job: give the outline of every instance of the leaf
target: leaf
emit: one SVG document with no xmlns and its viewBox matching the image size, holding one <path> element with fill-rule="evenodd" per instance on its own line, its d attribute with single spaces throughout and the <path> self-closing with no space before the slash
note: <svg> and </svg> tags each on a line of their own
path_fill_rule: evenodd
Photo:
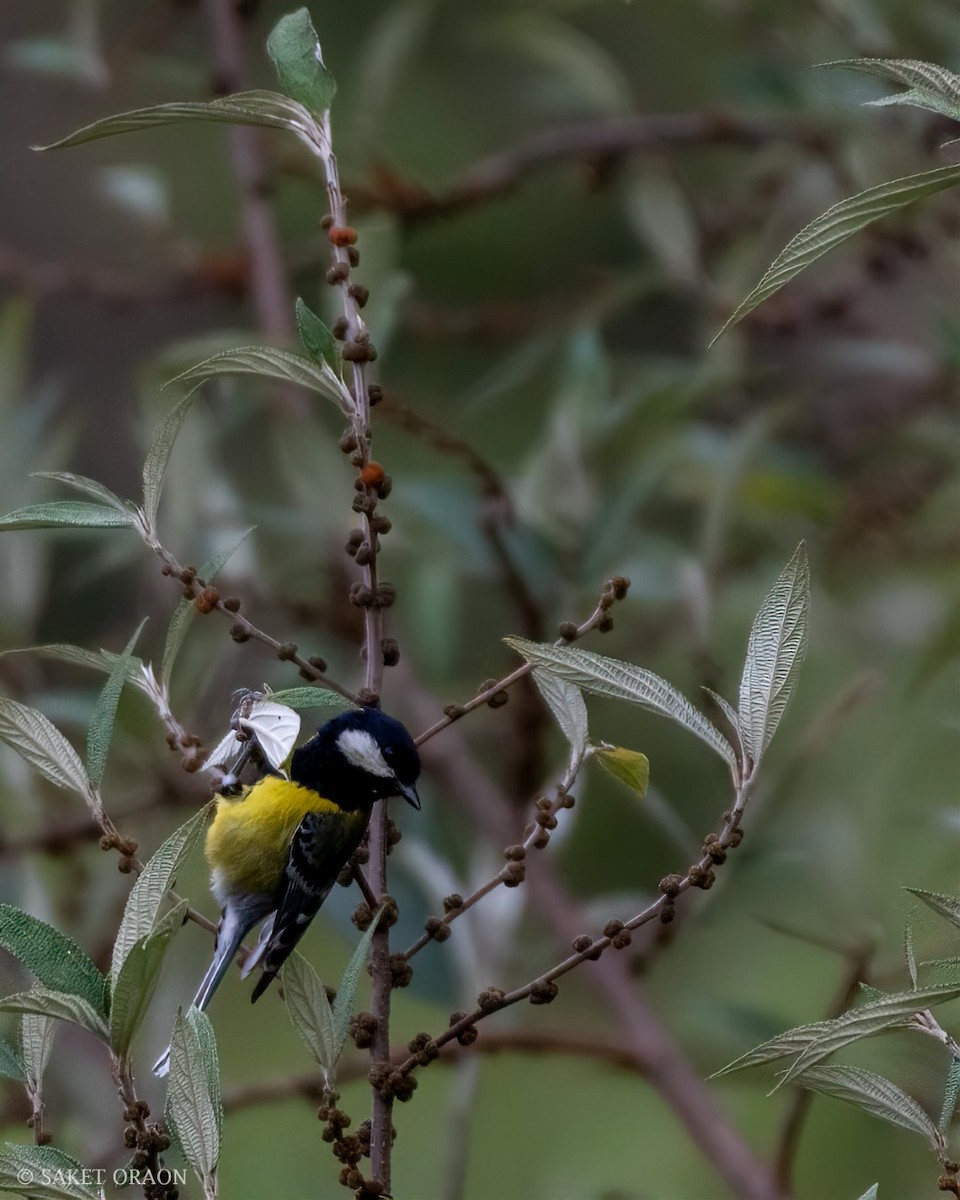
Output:
<svg viewBox="0 0 960 1200">
<path fill-rule="evenodd" d="M 0 697 L 0 739 L 12 747 L 27 762 L 57 786 L 86 796 L 88 783 L 83 764 L 73 747 L 56 727 L 39 711 L 9 699 Z"/>
<path fill-rule="evenodd" d="M 95 1171 L 86 1171 L 79 1161 L 51 1145 L 39 1146 L 31 1144 L 1 1143 L 0 1148 L 0 1192 L 7 1192 L 34 1200 L 102 1200 L 103 1190 L 93 1182 L 83 1182 L 97 1176 Z"/>
<path fill-rule="evenodd" d="M 81 996 L 48 988 L 36 984 L 30 991 L 10 995 L 0 999 L 0 1011 L 34 1014 L 69 1022 L 87 1030 L 106 1042 L 108 1036 L 107 1023 L 102 1010 L 96 1008 Z"/>
<path fill-rule="evenodd" d="M 43 1078 L 52 1050 L 56 1027 L 53 1019 L 47 1015 L 29 1011 L 23 1013 L 20 1023 L 20 1054 L 19 1063 L 22 1077 L 31 1096 L 39 1096 Z"/>
<path fill-rule="evenodd" d="M 703 690 L 708 694 L 723 713 L 729 724 L 737 745 L 742 755 L 743 749 L 743 738 L 739 715 L 730 703 L 721 695 L 708 687 L 704 686 Z"/>
<path fill-rule="evenodd" d="M 130 679 L 134 661 L 132 651 L 146 623 L 146 617 L 136 629 L 122 654 L 115 659 L 108 678 L 98 698 L 91 720 L 87 737 L 87 774 L 92 788 L 98 788 L 105 770 L 114 729 L 119 701 L 124 684 Z"/>
<path fill-rule="evenodd" d="M 715 1072 L 710 1078 L 717 1078 L 736 1071 L 777 1061 L 782 1058 L 797 1055 L 818 1038 L 827 1029 L 829 1022 L 822 1021 L 796 1027 L 762 1043 L 739 1057 Z"/>
<path fill-rule="evenodd" d="M 646 794 L 649 781 L 649 761 L 644 754 L 605 743 L 601 743 L 592 749 L 592 757 L 610 774 L 643 798 Z"/>
<path fill-rule="evenodd" d="M 177 436 L 194 398 L 192 391 L 182 398 L 158 425 L 148 450 L 143 470 L 144 512 L 149 530 L 154 530 L 161 493 L 170 455 Z"/>
<path fill-rule="evenodd" d="M 335 1069 L 341 1047 L 337 1047 L 333 1015 L 324 985 L 310 963 L 295 950 L 287 960 L 282 969 L 282 979 L 284 998 L 291 1021 L 316 1061 L 322 1067 L 327 1085 L 332 1086 L 335 1080 Z"/>
<path fill-rule="evenodd" d="M 747 771 L 755 770 L 777 728 L 795 684 L 807 647 L 810 593 L 809 588 L 809 571 L 805 545 L 801 543 L 760 607 L 751 630 L 740 684 L 739 705 L 739 722 L 744 749 L 750 761 Z"/>
<path fill-rule="evenodd" d="M 52 472 L 42 471 L 31 473 L 33 477 L 57 481 L 84 493 L 91 495 L 123 514 L 129 519 L 133 512 L 129 504 L 104 485 L 94 480 L 68 472 Z"/>
<path fill-rule="evenodd" d="M 93 651 L 71 644 L 53 643 L 34 646 L 13 648 L 0 652 L 0 656 L 23 653 L 35 653 L 42 656 L 74 665 L 91 668 L 109 674 L 121 656 L 105 650 Z M 128 681 L 144 690 L 141 679 L 142 662 L 132 655 L 127 665 Z"/>
<path fill-rule="evenodd" d="M 784 1075 L 777 1087 L 795 1079 L 816 1063 L 852 1043 L 883 1032 L 888 1029 L 909 1026 L 918 1012 L 960 996 L 960 983 L 888 995 L 861 1005 L 826 1023 L 826 1027 L 815 1040 L 805 1047 Z"/>
<path fill-rule="evenodd" d="M 196 846 L 204 831 L 213 803 L 212 801 L 171 834 L 146 864 L 129 895 L 118 934 L 114 944 L 111 968 L 111 979 L 116 982 L 127 956 L 136 944 L 156 930 L 161 906 L 174 884 L 181 865 Z"/>
<path fill-rule="evenodd" d="M 938 1128 L 941 1134 L 946 1137 L 957 1109 L 957 1102 L 960 1095 L 960 1058 L 952 1057 L 946 1082 L 940 1116 L 938 1122 Z"/>
<path fill-rule="evenodd" d="M 222 1127 L 222 1107 L 218 1058 L 215 1038 L 209 1018 L 192 1006 L 186 1016 L 178 1010 L 171 1039 L 169 1080 L 165 1114 L 167 1122 L 187 1160 L 202 1182 L 207 1196 L 216 1196 L 216 1170 L 219 1159 Z"/>
<path fill-rule="evenodd" d="M 960 164 L 954 164 L 876 185 L 838 203 L 819 216 L 790 240 L 755 287 L 741 303 L 712 340 L 711 346 L 729 329 L 820 257 L 865 227 L 895 211 L 960 182 Z"/>
<path fill-rule="evenodd" d="M 182 599 L 175 610 L 168 627 L 161 662 L 161 680 L 164 685 L 168 686 L 175 661 L 190 625 L 197 612 L 194 600 Z M 202 566 L 198 574 L 207 583 L 211 583 L 225 564 L 255 528 L 251 527 L 228 549 L 215 556 Z"/>
<path fill-rule="evenodd" d="M 346 1042 L 356 993 L 360 978 L 366 967 L 372 941 L 383 912 L 381 907 L 374 916 L 370 925 L 361 938 L 343 974 L 332 1008 L 336 1057 L 338 1058 Z"/>
<path fill-rule="evenodd" d="M 77 130 L 66 137 L 48 145 L 30 147 L 38 152 L 60 149 L 120 134 L 177 123 L 193 121 L 266 126 L 290 130 L 305 140 L 312 141 L 313 119 L 303 106 L 286 96 L 268 90 L 252 90 L 205 102 L 173 102 L 130 111 L 101 119 Z"/>
<path fill-rule="evenodd" d="M 270 701 L 295 710 L 329 707 L 342 711 L 354 711 L 358 706 L 337 692 L 320 687 L 298 687 L 268 693 L 267 697 Z"/>
<path fill-rule="evenodd" d="M 6 1041 L 0 1038 L 0 1078 L 4 1078 L 22 1082 L 24 1077 L 24 1066 L 16 1049 Z"/>
<path fill-rule="evenodd" d="M 27 506 L 0 517 L 0 532 L 8 531 L 65 527 L 84 528 L 119 527 L 132 525 L 135 519 L 132 511 L 121 512 L 112 507 L 77 501 L 55 501 Z"/>
<path fill-rule="evenodd" d="M 48 989 L 78 996 L 87 1001 L 98 1013 L 106 1013 L 106 981 L 92 961 L 72 939 L 46 923 L 9 904 L 0 904 L 0 946 L 14 956 Z"/>
<path fill-rule="evenodd" d="M 855 58 L 819 64 L 825 68 L 840 68 L 863 72 L 908 85 L 909 91 L 865 102 L 870 106 L 911 105 L 960 120 L 960 76 L 940 66 L 917 60 L 900 59 Z"/>
<path fill-rule="evenodd" d="M 954 925 L 960 928 L 960 897 L 931 892 L 921 889 L 907 887 L 906 890 L 916 897 L 935 912 L 944 917 Z"/>
<path fill-rule="evenodd" d="M 118 974 L 112 978 L 109 1033 L 111 1046 L 117 1056 L 123 1059 L 127 1058 L 132 1039 L 142 1023 L 158 983 L 166 951 L 172 938 L 182 926 L 189 903 L 183 899 L 166 914 L 149 935 L 136 942 L 127 953 Z"/>
<path fill-rule="evenodd" d="M 537 687 L 553 714 L 561 730 L 571 746 L 573 762 L 580 763 L 586 750 L 588 731 L 588 719 L 586 707 L 579 688 L 554 674 L 542 669 L 534 669 L 532 673 Z"/>
<path fill-rule="evenodd" d="M 298 297 L 295 308 L 297 326 L 301 342 L 312 359 L 317 362 L 325 361 L 339 376 L 341 372 L 341 359 L 336 340 L 326 325 L 309 307 L 302 299 Z"/>
<path fill-rule="evenodd" d="M 878 1200 L 878 1183 L 874 1183 L 858 1200 Z"/>
<path fill-rule="evenodd" d="M 319 115 L 329 110 L 336 91 L 336 82 L 331 72 L 324 66 L 320 44 L 307 8 L 303 7 L 279 19 L 267 38 L 267 50 L 274 64 L 282 89 L 312 112 Z"/>
<path fill-rule="evenodd" d="M 165 387 L 175 384 L 200 386 L 206 380 L 220 376 L 241 374 L 254 375 L 304 387 L 331 400 L 345 416 L 353 416 L 352 400 L 345 386 L 325 361 L 316 363 L 304 356 L 266 346 L 247 346 L 219 353 L 203 361 L 174 378 Z"/>
<path fill-rule="evenodd" d="M 926 1137 L 936 1146 L 939 1141 L 939 1134 L 931 1119 L 919 1103 L 891 1081 L 871 1071 L 849 1066 L 819 1066 L 811 1068 L 795 1079 L 796 1083 L 807 1089 L 845 1101 L 878 1118 Z"/>
<path fill-rule="evenodd" d="M 735 753 L 729 743 L 704 715 L 667 682 L 651 672 L 635 665 L 577 648 L 530 642 L 522 638 L 508 637 L 503 640 L 529 662 L 545 669 L 589 693 L 628 701 L 673 720 L 708 744 L 736 771 L 737 766 Z"/>
</svg>

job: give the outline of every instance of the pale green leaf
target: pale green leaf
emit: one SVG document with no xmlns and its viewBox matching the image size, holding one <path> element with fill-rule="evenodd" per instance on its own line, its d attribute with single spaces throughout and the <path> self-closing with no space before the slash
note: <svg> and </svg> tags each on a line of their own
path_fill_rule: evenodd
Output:
<svg viewBox="0 0 960 1200">
<path fill-rule="evenodd" d="M 7 1041 L 0 1039 L 0 1078 L 4 1078 L 22 1082 L 24 1077 L 24 1067 L 17 1050 Z"/>
<path fill-rule="evenodd" d="M 863 72 L 906 85 L 909 91 L 866 102 L 870 106 L 907 105 L 918 107 L 960 120 L 960 76 L 944 67 L 917 60 L 899 59 L 857 58 L 820 64 L 825 68 L 842 68 Z"/>
<path fill-rule="evenodd" d="M 0 517 L 0 531 L 9 531 L 66 527 L 83 528 L 121 527 L 133 525 L 135 515 L 130 511 L 120 512 L 116 508 L 79 501 L 55 501 L 26 506 Z"/>
<path fill-rule="evenodd" d="M 161 907 L 175 881 L 182 864 L 201 839 L 212 807 L 212 801 L 176 830 L 162 845 L 146 864 L 130 893 L 113 950 L 111 969 L 111 979 L 116 980 L 131 949 L 144 938 L 152 934 L 157 927 Z"/>
<path fill-rule="evenodd" d="M 703 690 L 708 694 L 723 713 L 729 724 L 737 747 L 743 752 L 743 738 L 739 715 L 736 710 L 723 696 L 711 689 L 704 686 Z"/>
<path fill-rule="evenodd" d="M 807 267 L 836 246 L 872 223 L 896 211 L 960 182 L 960 164 L 954 164 L 887 182 L 865 190 L 834 205 L 799 232 L 783 249 L 756 286 L 741 303 L 714 338 L 713 342 Z"/>
<path fill-rule="evenodd" d="M 605 743 L 601 743 L 593 748 L 592 757 L 610 774 L 643 798 L 646 794 L 649 781 L 649 761 L 645 755 L 635 751 Z"/>
<path fill-rule="evenodd" d="M 810 594 L 808 564 L 805 545 L 801 543 L 760 607 L 750 633 L 740 685 L 739 702 L 739 726 L 744 749 L 753 769 L 758 765 L 777 728 L 796 682 L 807 649 Z"/>
<path fill-rule="evenodd" d="M 335 1079 L 336 1063 L 341 1049 L 336 1043 L 333 1015 L 324 985 L 311 964 L 298 953 L 294 951 L 284 964 L 281 975 L 285 1002 L 291 1021 L 316 1061 L 322 1067 L 327 1084 L 332 1085 Z"/>
<path fill-rule="evenodd" d="M 88 783 L 85 770 L 78 754 L 59 730 L 41 713 L 30 707 L 6 698 L 0 698 L 0 739 L 12 747 L 22 758 L 57 786 L 86 796 Z"/>
<path fill-rule="evenodd" d="M 0 945 L 32 972 L 40 983 L 52 991 L 59 991 L 78 996 L 87 1001 L 97 1012 L 106 1013 L 106 981 L 93 962 L 73 940 L 53 927 L 10 904 L 0 904 Z"/>
<path fill-rule="evenodd" d="M 93 1177 L 93 1172 L 84 1173 L 84 1167 L 79 1161 L 52 1145 L 38 1146 L 34 1144 L 0 1143 L 0 1191 L 34 1200 L 102 1200 L 103 1190 L 96 1183 L 82 1181 Z"/>
<path fill-rule="evenodd" d="M 907 887 L 905 890 L 915 896 L 936 913 L 944 917 L 955 926 L 960 927 L 960 897 L 931 892 L 925 890 Z"/>
<path fill-rule="evenodd" d="M 326 325 L 309 307 L 302 299 L 298 297 L 295 308 L 297 326 L 301 342 L 309 355 L 316 362 L 325 361 L 339 376 L 341 373 L 341 356 L 336 340 Z"/>
<path fill-rule="evenodd" d="M 588 717 L 586 707 L 579 688 L 559 676 L 537 667 L 532 673 L 537 688 L 553 714 L 560 728 L 570 745 L 574 762 L 581 762 L 586 749 L 588 732 Z"/>
<path fill-rule="evenodd" d="M 939 1141 L 939 1134 L 931 1119 L 918 1102 L 889 1080 L 871 1071 L 849 1066 L 814 1066 L 796 1077 L 794 1082 L 807 1089 L 845 1101 L 882 1120 L 927 1137 L 935 1147 Z"/>
<path fill-rule="evenodd" d="M 330 109 L 336 90 L 336 82 L 331 72 L 324 66 L 319 41 L 307 8 L 303 7 L 294 12 L 283 16 L 272 29 L 267 40 L 267 49 L 276 69 L 281 88 L 317 116 Z"/>
<path fill-rule="evenodd" d="M 355 711 L 357 706 L 340 694 L 329 689 L 315 686 L 285 689 L 268 693 L 267 698 L 270 702 L 280 704 L 295 710 L 330 707 L 342 711 Z"/>
<path fill-rule="evenodd" d="M 153 932 L 135 943 L 126 954 L 119 972 L 112 980 L 109 1033 L 111 1046 L 117 1056 L 126 1060 L 132 1039 L 142 1023 L 158 983 L 166 951 L 173 937 L 182 926 L 189 903 L 183 899 L 157 923 Z"/>
<path fill-rule="evenodd" d="M 958 1096 L 960 1096 L 960 1058 L 953 1057 L 950 1064 L 938 1124 L 938 1128 L 941 1134 L 946 1138 L 957 1109 Z"/>
<path fill-rule="evenodd" d="M 27 992 L 17 993 L 0 998 L 0 1011 L 39 1015 L 43 1017 L 66 1021 L 84 1028 L 106 1042 L 108 1036 L 106 1020 L 101 1010 L 97 1009 L 81 996 L 71 993 L 53 990 L 38 984 Z"/>
<path fill-rule="evenodd" d="M 52 480 L 63 483 L 67 486 L 94 497 L 110 507 L 125 515 L 128 520 L 132 518 L 133 510 L 129 504 L 104 485 L 95 480 L 68 472 L 52 472 L 43 471 L 31 473 L 33 477 Z"/>
<path fill-rule="evenodd" d="M 874 1183 L 858 1200 L 878 1200 L 878 1183 Z"/>
<path fill-rule="evenodd" d="M 303 387 L 321 395 L 333 402 L 345 416 L 353 416 L 352 400 L 345 386 L 325 361 L 315 362 L 305 356 L 266 346 L 247 346 L 219 353 L 194 366 L 173 379 L 166 386 L 177 385 L 198 387 L 208 379 L 232 375 L 253 375 Z"/>
<path fill-rule="evenodd" d="M 522 638 L 508 637 L 503 640 L 534 666 L 543 668 L 589 693 L 628 701 L 673 720 L 701 739 L 723 758 L 733 770 L 737 770 L 736 757 L 731 745 L 707 718 L 665 680 L 645 669 L 632 664 L 573 647 L 530 642 Z"/>
<path fill-rule="evenodd" d="M 302 138 L 310 138 L 314 123 L 307 110 L 293 99 L 271 91 L 256 90 L 237 93 L 211 101 L 201 102 L 168 103 L 130 111 L 98 120 L 51 144 L 31 148 L 41 151 L 64 148 L 119 134 L 172 124 L 193 121 L 266 126 L 290 130 Z"/>
<path fill-rule="evenodd" d="M 30 1095 L 39 1095 L 43 1078 L 52 1052 L 56 1026 L 54 1018 L 50 1015 L 34 1011 L 24 1011 L 19 1025 L 20 1051 L 19 1061 L 23 1079 Z M 67 999 L 76 1001 L 75 996 Z"/>
<path fill-rule="evenodd" d="M 762 1065 L 799 1054 L 826 1032 L 830 1022 L 822 1021 L 794 1028 L 764 1042 L 740 1056 L 713 1074 L 710 1078 L 717 1078 L 736 1071 Z"/>
<path fill-rule="evenodd" d="M 165 476 L 173 446 L 194 398 L 192 392 L 183 397 L 163 419 L 157 427 L 147 454 L 143 470 L 144 514 L 149 528 L 154 529 Z"/>
<path fill-rule="evenodd" d="M 122 654 L 114 660 L 109 676 L 98 698 L 89 726 L 87 740 L 87 774 L 91 784 L 95 789 L 99 786 L 105 770 L 113 735 L 120 696 L 124 685 L 130 678 L 135 669 L 132 651 L 146 623 L 146 617 L 135 630 Z"/>
<path fill-rule="evenodd" d="M 219 1079 L 219 1066 L 215 1040 L 209 1019 L 195 1008 L 191 1008 L 186 1016 L 178 1010 L 171 1039 L 169 1080 L 165 1114 L 168 1125 L 186 1159 L 202 1183 L 207 1196 L 216 1196 L 216 1171 L 221 1149 L 222 1110 Z"/>
<path fill-rule="evenodd" d="M 366 968 L 372 941 L 383 912 L 381 907 L 374 916 L 370 925 L 361 938 L 345 970 L 332 1006 L 332 1010 L 336 1055 L 338 1059 L 346 1042 L 356 994 L 360 979 Z"/>
<path fill-rule="evenodd" d="M 114 668 L 121 656 L 105 650 L 95 651 L 65 643 L 53 643 L 34 646 L 13 648 L 0 652 L 0 657 L 11 654 L 32 653 L 55 660 L 100 671 L 109 674 Z M 145 691 L 141 672 L 143 663 L 135 656 L 131 656 L 127 665 L 128 681 Z"/>
</svg>

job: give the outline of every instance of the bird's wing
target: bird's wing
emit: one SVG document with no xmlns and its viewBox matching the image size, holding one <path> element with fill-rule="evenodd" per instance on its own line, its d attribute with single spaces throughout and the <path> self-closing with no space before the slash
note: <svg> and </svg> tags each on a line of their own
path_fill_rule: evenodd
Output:
<svg viewBox="0 0 960 1200">
<path fill-rule="evenodd" d="M 260 963 L 264 973 L 251 994 L 253 1002 L 259 997 L 275 976 L 304 933 L 331 890 L 342 867 L 360 844 L 370 816 L 364 812 L 314 812 L 307 813 L 298 827 L 292 841 L 286 866 L 283 889 L 268 939 L 262 941 L 244 965 L 244 976 Z"/>
</svg>

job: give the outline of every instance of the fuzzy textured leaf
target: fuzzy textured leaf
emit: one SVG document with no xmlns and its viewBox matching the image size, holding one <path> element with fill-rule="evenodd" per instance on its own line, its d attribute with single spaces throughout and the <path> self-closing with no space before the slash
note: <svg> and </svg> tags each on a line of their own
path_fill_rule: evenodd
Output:
<svg viewBox="0 0 960 1200">
<path fill-rule="evenodd" d="M 796 1056 L 826 1032 L 830 1022 L 823 1021 L 793 1028 L 764 1042 L 740 1056 L 713 1074 L 710 1078 L 717 1078 L 736 1071 L 777 1061 L 783 1058 Z"/>
<path fill-rule="evenodd" d="M 954 925 L 960 928 L 960 897 L 930 892 L 925 890 L 907 887 L 905 890 L 909 892 L 935 912 L 944 917 Z"/>
<path fill-rule="evenodd" d="M 673 720 L 701 739 L 723 758 L 734 771 L 737 767 L 736 756 L 730 744 L 709 720 L 670 684 L 652 672 L 629 663 L 573 647 L 530 642 L 522 638 L 508 637 L 503 640 L 534 666 L 542 668 L 589 693 L 629 701 Z"/>
<path fill-rule="evenodd" d="M 960 1097 L 960 1058 L 952 1057 L 949 1068 L 940 1115 L 937 1126 L 941 1134 L 946 1138 L 957 1109 L 958 1097 Z"/>
<path fill-rule="evenodd" d="M 777 728 L 793 689 L 807 649 L 810 598 L 809 571 L 805 545 L 801 543 L 760 607 L 751 630 L 740 684 L 739 703 L 739 723 L 744 750 L 756 768 Z"/>
<path fill-rule="evenodd" d="M 165 955 L 170 942 L 182 926 L 189 903 L 183 899 L 158 922 L 153 932 L 135 943 L 127 953 L 112 986 L 109 1029 L 111 1046 L 118 1057 L 125 1059 L 128 1055 L 131 1041 L 142 1023 L 158 983 Z"/>
<path fill-rule="evenodd" d="M 60 731 L 39 711 L 6 698 L 0 698 L 0 738 L 20 754 L 22 758 L 57 786 L 86 796 L 88 783 L 85 770 L 78 754 Z"/>
<path fill-rule="evenodd" d="M 19 1060 L 23 1079 L 30 1095 L 39 1095 L 42 1086 L 42 1082 L 52 1051 L 56 1028 L 55 1021 L 51 1016 L 37 1012 L 25 1011 L 21 1017 L 19 1030 L 20 1042 L 20 1053 Z"/>
<path fill-rule="evenodd" d="M 359 981 L 366 968 L 372 941 L 383 912 L 381 907 L 374 916 L 369 926 L 358 943 L 343 975 L 332 1008 L 335 1052 L 338 1059 L 347 1039 L 349 1026 Z"/>
<path fill-rule="evenodd" d="M 146 457 L 143 470 L 144 513 L 149 528 L 154 529 L 165 476 L 173 446 L 194 398 L 192 391 L 181 399 L 157 426 Z"/>
<path fill-rule="evenodd" d="M 814 1066 L 795 1079 L 797 1084 L 807 1089 L 845 1101 L 882 1120 L 927 1137 L 935 1147 L 940 1140 L 937 1128 L 919 1103 L 891 1081 L 871 1071 L 849 1066 Z"/>
<path fill-rule="evenodd" d="M 65 1021 L 80 1026 L 103 1040 L 107 1040 L 107 1024 L 103 1013 L 80 996 L 47 988 L 36 984 L 31 990 L 0 998 L 0 1011 L 16 1012 L 24 1014 L 33 1014 Z"/>
<path fill-rule="evenodd" d="M 79 1161 L 53 1146 L 15 1143 L 0 1143 L 0 1191 L 34 1200 L 102 1200 L 103 1192 L 95 1183 L 83 1183 L 84 1167 Z"/>
<path fill-rule="evenodd" d="M 17 1050 L 7 1041 L 0 1039 L 0 1078 L 4 1078 L 22 1082 L 24 1077 L 24 1067 Z"/>
<path fill-rule="evenodd" d="M 165 1114 L 167 1122 L 186 1159 L 201 1181 L 206 1196 L 216 1196 L 216 1171 L 221 1149 L 222 1109 L 218 1056 L 214 1034 L 208 1018 L 194 1007 L 185 1015 L 178 1011 L 171 1038 L 169 1079 Z"/>
<path fill-rule="evenodd" d="M 960 163 L 939 168 L 876 185 L 838 203 L 823 213 L 791 239 L 773 262 L 759 282 L 737 308 L 714 338 L 712 343 L 807 267 L 836 246 L 872 223 L 898 210 L 960 182 Z"/>
<path fill-rule="evenodd" d="M 292 1023 L 324 1073 L 327 1084 L 332 1086 L 335 1080 L 335 1070 L 341 1047 L 337 1046 L 333 1015 L 324 985 L 310 963 L 299 953 L 293 952 L 282 968 L 282 980 L 285 1003 Z"/>
<path fill-rule="evenodd" d="M 319 41 L 307 8 L 303 7 L 279 19 L 267 38 L 267 49 L 276 69 L 281 86 L 288 94 L 318 116 L 329 109 L 336 91 L 336 82 L 331 72 L 324 66 Z"/>
<path fill-rule="evenodd" d="M 337 343 L 332 333 L 321 319 L 309 307 L 302 299 L 298 297 L 295 308 L 297 326 L 301 342 L 313 361 L 325 361 L 339 376 L 341 373 L 341 358 Z"/>
<path fill-rule="evenodd" d="M 112 665 L 109 676 L 98 698 L 90 723 L 87 739 L 87 774 L 91 785 L 95 788 L 99 786 L 105 770 L 115 725 L 117 709 L 124 684 L 130 679 L 135 668 L 132 651 L 146 623 L 146 617 L 138 626 L 121 655 L 117 656 Z"/>
<path fill-rule="evenodd" d="M 332 401 L 345 417 L 353 416 L 352 400 L 345 386 L 325 361 L 315 362 L 305 356 L 266 346 L 247 346 L 216 354 L 182 373 L 165 386 L 176 384 L 198 387 L 208 379 L 230 375 L 254 375 L 300 386 L 319 394 Z"/>
<path fill-rule="evenodd" d="M 537 688 L 553 714 L 560 728 L 570 745 L 574 762 L 580 762 L 586 750 L 588 733 L 588 717 L 586 707 L 579 688 L 559 676 L 537 667 L 532 673 Z"/>
<path fill-rule="evenodd" d="M 10 904 L 0 904 L 0 945 L 22 963 L 48 989 L 78 996 L 85 1000 L 100 1014 L 106 1011 L 106 981 L 92 961 L 73 940 L 53 927 Z"/>
<path fill-rule="evenodd" d="M 86 667 L 109 674 L 121 656 L 105 650 L 95 651 L 65 643 L 52 643 L 34 646 L 13 648 L 0 652 L 0 657 L 12 654 L 31 653 L 73 665 Z M 141 677 L 142 661 L 132 655 L 127 665 L 128 681 L 144 690 Z"/>
<path fill-rule="evenodd" d="M 123 514 L 129 519 L 133 512 L 129 504 L 104 485 L 95 480 L 69 472 L 50 472 L 43 471 L 31 473 L 33 477 L 47 479 L 60 482 L 79 491 L 92 496 Z"/>
<path fill-rule="evenodd" d="M 863 72 L 906 85 L 909 91 L 866 102 L 869 106 L 908 105 L 918 107 L 960 120 L 960 76 L 941 66 L 917 60 L 900 59 L 857 58 L 820 64 L 825 68 L 840 68 Z"/>
<path fill-rule="evenodd" d="M 66 137 L 48 145 L 31 147 L 38 151 L 60 149 L 120 134 L 161 126 L 193 121 L 266 126 L 290 130 L 302 138 L 310 139 L 314 123 L 310 113 L 300 104 L 289 97 L 267 90 L 252 90 L 205 102 L 173 102 L 130 111 L 101 119 L 77 130 Z"/>
<path fill-rule="evenodd" d="M 0 532 L 9 531 L 66 527 L 81 528 L 98 528 L 131 526 L 135 519 L 132 511 L 122 512 L 113 507 L 78 501 L 55 501 L 26 506 L 0 517 Z"/>
<path fill-rule="evenodd" d="M 858 1200 L 878 1200 L 878 1183 L 874 1183 Z"/>
<path fill-rule="evenodd" d="M 145 865 L 129 895 L 118 934 L 114 944 L 110 977 L 115 981 L 120 974 L 127 956 L 136 944 L 153 933 L 157 927 L 161 907 L 170 889 L 174 886 L 180 867 L 201 839 L 212 807 L 212 803 L 207 805 L 171 834 Z"/>
<path fill-rule="evenodd" d="M 593 749 L 592 755 L 605 771 L 624 784 L 642 798 L 646 795 L 649 779 L 649 761 L 644 754 L 621 747 L 601 743 Z"/>
</svg>

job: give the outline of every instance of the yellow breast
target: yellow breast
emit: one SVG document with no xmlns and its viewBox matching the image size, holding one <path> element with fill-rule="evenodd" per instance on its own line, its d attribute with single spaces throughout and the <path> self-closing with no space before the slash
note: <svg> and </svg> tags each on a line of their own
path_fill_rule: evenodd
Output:
<svg viewBox="0 0 960 1200">
<path fill-rule="evenodd" d="M 292 839 L 299 824 L 308 813 L 320 811 L 335 813 L 341 811 L 337 805 L 313 791 L 287 780 L 271 776 L 263 778 L 236 798 L 218 796 L 215 816 L 206 836 L 205 854 L 213 873 L 215 892 L 223 905 L 227 894 L 247 893 L 272 895 L 281 883 Z"/>
</svg>

